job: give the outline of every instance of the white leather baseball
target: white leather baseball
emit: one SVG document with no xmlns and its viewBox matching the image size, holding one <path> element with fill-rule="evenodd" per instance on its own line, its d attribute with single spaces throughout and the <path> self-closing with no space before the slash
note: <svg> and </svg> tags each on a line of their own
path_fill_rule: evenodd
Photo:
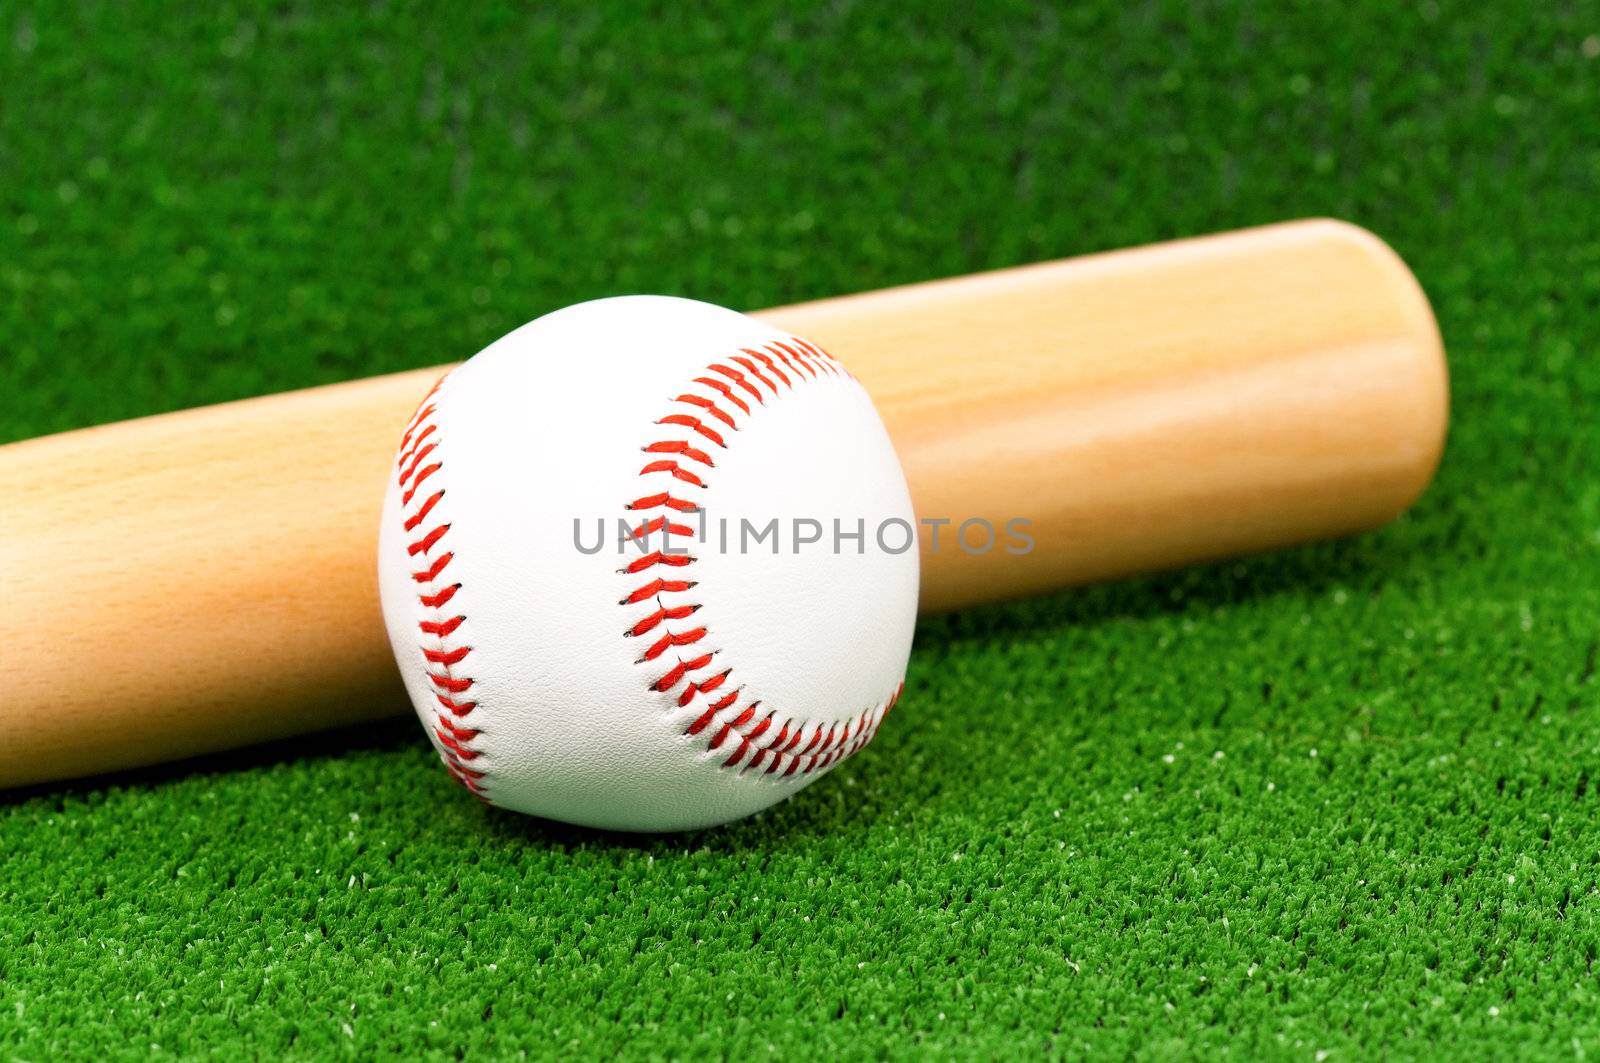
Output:
<svg viewBox="0 0 1600 1063">
<path fill-rule="evenodd" d="M 915 521 L 903 476 L 882 423 L 861 385 L 821 349 L 735 312 L 684 299 L 637 296 L 594 301 L 549 314 L 505 336 L 441 380 L 407 426 L 387 495 L 380 534 L 379 573 L 385 623 L 410 697 L 445 766 L 466 788 L 495 805 L 582 825 L 641 831 L 695 828 L 746 816 L 800 789 L 867 744 L 898 695 L 912 639 L 918 579 Z M 618 520 L 647 531 L 643 545 L 619 541 Z"/>
</svg>

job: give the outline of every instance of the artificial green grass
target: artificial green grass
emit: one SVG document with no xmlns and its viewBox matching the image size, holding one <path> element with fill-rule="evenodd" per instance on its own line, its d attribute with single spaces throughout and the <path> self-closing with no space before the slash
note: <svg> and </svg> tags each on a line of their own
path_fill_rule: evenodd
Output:
<svg viewBox="0 0 1600 1063">
<path fill-rule="evenodd" d="M 10 4 L 0 14 L 0 439 L 461 357 L 537 313 L 589 296 L 650 289 L 752 307 L 1299 216 L 1333 214 L 1373 227 L 1409 259 L 1435 302 L 1452 359 L 1455 422 L 1440 480 L 1409 518 L 1356 540 L 924 622 L 902 705 L 871 748 L 795 800 L 728 829 L 650 841 L 562 828 L 479 807 L 453 788 L 409 721 L 115 780 L 35 790 L 0 802 L 0 1055 L 29 1059 L 191 1054 L 628 1055 L 1208 1054 L 1288 1058 L 1590 1056 L 1600 1051 L 1600 685 L 1593 679 L 1600 646 L 1600 328 L 1600 6 L 1442 4 L 1295 7 L 1094 3 L 1067 8 L 835 5 L 816 15 L 745 1 L 683 15 L 578 4 L 438 19 L 404 5 L 212 4 L 158 14 L 116 4 Z"/>
</svg>

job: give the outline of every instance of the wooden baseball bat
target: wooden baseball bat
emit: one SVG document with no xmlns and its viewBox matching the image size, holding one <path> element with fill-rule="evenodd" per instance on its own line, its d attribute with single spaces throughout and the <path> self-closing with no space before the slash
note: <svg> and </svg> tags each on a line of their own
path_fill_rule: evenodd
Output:
<svg viewBox="0 0 1600 1063">
<path fill-rule="evenodd" d="M 850 367 L 874 397 L 902 459 L 920 517 L 1031 519 L 1031 554 L 923 549 L 922 606 L 933 611 L 1356 532 L 1395 518 L 1424 490 L 1442 453 L 1448 390 L 1439 334 L 1422 291 L 1399 258 L 1373 235 L 1342 222 L 1313 220 L 760 311 L 758 317 L 823 345 Z M 349 724 L 406 710 L 379 613 L 374 554 L 381 499 L 399 430 L 439 367 L 65 433 L 0 448 L 0 786 L 12 786 L 126 768 Z"/>
</svg>

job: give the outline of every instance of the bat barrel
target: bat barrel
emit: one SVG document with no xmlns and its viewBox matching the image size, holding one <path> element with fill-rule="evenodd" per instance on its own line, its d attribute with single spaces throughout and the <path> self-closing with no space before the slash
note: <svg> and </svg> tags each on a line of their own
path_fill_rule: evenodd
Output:
<svg viewBox="0 0 1600 1063">
<path fill-rule="evenodd" d="M 981 556 L 955 547 L 932 551 L 924 534 L 923 608 L 938 610 L 1352 534 L 1393 520 L 1422 493 L 1439 463 L 1448 419 L 1448 383 L 1439 331 L 1421 288 L 1399 257 L 1373 234 L 1347 223 L 1315 219 L 828 300 L 763 315 L 833 350 L 876 398 L 900 453 L 920 518 L 1031 520 L 1032 551 L 1019 556 L 998 545 Z"/>
</svg>

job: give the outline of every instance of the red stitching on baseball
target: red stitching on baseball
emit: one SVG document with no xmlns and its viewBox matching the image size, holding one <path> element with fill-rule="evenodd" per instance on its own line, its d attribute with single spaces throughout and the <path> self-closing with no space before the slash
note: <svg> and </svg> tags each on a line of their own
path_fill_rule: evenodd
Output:
<svg viewBox="0 0 1600 1063">
<path fill-rule="evenodd" d="M 771 356 L 765 353 L 745 348 L 745 353 L 759 360 L 775 375 L 788 387 L 792 390 L 793 385 L 786 374 L 782 370 L 778 369 Z"/>
<path fill-rule="evenodd" d="M 418 585 L 418 602 L 432 614 L 417 623 L 421 634 L 437 640 L 437 646 L 419 640 L 418 649 L 429 666 L 425 671 L 439 705 L 432 730 L 442 762 L 452 777 L 476 797 L 487 798 L 485 771 L 467 766 L 482 754 L 471 744 L 482 732 L 462 723 L 478 707 L 478 701 L 457 699 L 474 685 L 473 678 L 462 673 L 459 666 L 471 653 L 473 647 L 449 641 L 466 619 L 465 614 L 445 613 L 444 608 L 462 587 L 457 582 L 432 591 L 431 586 L 455 557 L 452 550 L 435 552 L 452 527 L 447 521 L 427 528 L 425 523 L 446 492 L 441 488 L 433 491 L 403 519 L 403 530 L 416 537 L 407 543 L 407 555 L 421 560 L 425 566 L 411 574 Z M 448 374 L 433 386 L 408 424 L 401 441 L 397 463 L 397 486 L 403 489 L 401 504 L 409 507 L 422 485 L 444 467 L 436 452 L 440 443 L 435 399 Z"/>
<path fill-rule="evenodd" d="M 669 453 L 678 454 L 690 459 L 701 463 L 709 467 L 714 467 L 714 461 L 703 451 L 695 448 L 685 441 L 664 441 L 650 444 L 642 448 L 645 452 L 654 453 Z"/>
<path fill-rule="evenodd" d="M 697 694 L 708 692 L 717 689 L 726 681 L 732 669 L 726 669 L 701 682 L 689 682 L 677 701 L 679 707 L 686 707 Z M 738 690 L 729 695 L 717 704 L 719 709 L 736 699 Z"/>
<path fill-rule="evenodd" d="M 459 615 L 442 622 L 432 621 L 423 621 L 418 625 L 424 633 L 434 635 L 441 638 L 447 637 L 466 619 L 464 615 Z"/>
<path fill-rule="evenodd" d="M 436 425 L 430 422 L 416 436 L 414 440 L 409 440 L 411 444 L 411 450 L 405 450 L 406 442 L 402 441 L 402 455 L 400 459 L 400 465 L 406 465 L 418 445 L 436 430 Z"/>
<path fill-rule="evenodd" d="M 760 368 L 749 358 L 738 354 L 730 358 L 768 387 L 777 396 L 778 390 L 776 385 L 762 373 Z"/>
<path fill-rule="evenodd" d="M 420 449 L 401 474 L 398 481 L 404 487 L 421 464 L 437 447 L 437 440 Z"/>
<path fill-rule="evenodd" d="M 665 529 L 670 535 L 677 536 L 692 537 L 696 531 L 688 525 L 669 521 L 667 517 L 656 517 L 642 523 L 631 530 L 629 534 L 632 539 L 642 542 L 647 535 Z"/>
<path fill-rule="evenodd" d="M 441 717 L 438 722 L 440 727 L 446 731 L 457 741 L 469 741 L 477 736 L 481 732 L 475 729 L 458 726 L 449 720 Z"/>
<path fill-rule="evenodd" d="M 685 394 L 677 397 L 674 401 L 686 403 L 705 410 L 731 428 L 737 429 L 736 423 L 732 417 L 718 407 L 715 402 L 698 395 Z M 701 379 L 700 383 L 709 383 L 715 388 L 725 391 L 725 385 L 715 382 Z"/>
<path fill-rule="evenodd" d="M 688 672 L 698 670 L 707 666 L 711 663 L 714 653 L 708 653 L 688 661 L 681 660 L 668 672 L 653 683 L 650 688 L 659 692 L 668 692 L 682 680 Z"/>
<path fill-rule="evenodd" d="M 687 414 L 671 414 L 659 420 L 657 424 L 666 425 L 670 424 L 689 428 L 720 446 L 725 448 L 726 444 L 723 437 L 714 430 L 706 426 L 700 418 Z"/>
<path fill-rule="evenodd" d="M 429 662 L 448 666 L 456 664 L 470 654 L 471 648 L 463 646 L 448 650 L 424 650 L 424 655 Z"/>
<path fill-rule="evenodd" d="M 436 609 L 440 608 L 450 600 L 460 588 L 461 584 L 453 584 L 445 588 L 436 594 L 429 596 L 422 596 L 418 598 L 425 607 Z"/>
<path fill-rule="evenodd" d="M 721 364 L 712 364 L 709 369 L 731 379 L 750 394 L 759 403 L 764 404 L 764 399 L 759 389 L 749 383 L 744 373 Z"/>
<path fill-rule="evenodd" d="M 412 573 L 413 580 L 419 583 L 428 583 L 433 581 L 453 559 L 453 553 L 447 552 L 435 559 L 427 569 Z"/>
<path fill-rule="evenodd" d="M 477 701 L 458 702 L 442 694 L 435 694 L 436 699 L 440 705 L 451 711 L 456 716 L 463 716 L 471 712 L 477 705 Z"/>
<path fill-rule="evenodd" d="M 693 512 L 699 508 L 696 503 L 676 498 L 664 492 L 655 495 L 645 496 L 628 503 L 625 508 L 629 510 L 638 510 L 664 507 L 683 512 Z"/>
<path fill-rule="evenodd" d="M 705 487 L 703 480 L 696 474 L 682 468 L 676 460 L 664 459 L 649 463 L 640 470 L 640 476 L 658 472 L 668 473 L 677 479 L 697 487 Z"/>
<path fill-rule="evenodd" d="M 802 371 L 814 379 L 818 375 L 815 369 L 806 363 L 794 349 L 783 344 L 778 343 L 768 345 L 766 349 L 775 352 L 780 359 L 787 365 L 798 366 L 797 374 Z"/>
<path fill-rule="evenodd" d="M 409 504 L 418 490 L 425 481 L 438 471 L 441 466 L 440 463 L 434 463 L 423 469 L 402 496 L 402 504 Z"/>
<path fill-rule="evenodd" d="M 637 573 L 658 565 L 665 565 L 673 567 L 681 567 L 689 565 L 695 560 L 692 556 L 685 554 L 671 554 L 660 552 L 652 552 L 634 560 L 621 571 L 631 574 Z"/>
<path fill-rule="evenodd" d="M 413 442 L 413 435 L 417 426 L 435 413 L 435 407 L 428 403 L 428 398 L 424 398 L 422 405 L 414 415 L 403 437 L 400 445 L 401 455 L 398 465 L 405 466 L 409 453 L 406 448 Z M 429 393 L 430 398 L 438 390 L 437 381 Z"/>
<path fill-rule="evenodd" d="M 660 593 L 678 593 L 690 589 L 696 585 L 694 581 L 656 579 L 649 583 L 642 586 L 623 599 L 619 604 L 636 604 Z"/>
<path fill-rule="evenodd" d="M 740 398 L 733 391 L 725 382 L 709 377 L 699 377 L 693 382 L 712 388 L 747 415 L 750 413 L 750 407 Z M 732 418 L 720 412 L 714 404 L 710 408 L 721 416 L 726 417 L 730 426 L 735 426 Z M 679 401 L 685 401 L 681 396 Z"/>
<path fill-rule="evenodd" d="M 683 731 L 690 738 L 710 734 L 705 748 L 710 753 L 732 745 L 721 766 L 783 777 L 820 771 L 862 749 L 899 699 L 903 681 L 879 708 L 870 708 L 841 724 L 781 719 L 771 710 L 758 717 L 759 701 L 751 701 L 729 719 L 718 718 L 735 708 L 743 688 L 737 687 L 711 701 L 712 694 L 729 682 L 733 669 L 717 662 L 718 671 L 702 679 L 694 675 L 712 667 L 718 652 L 714 650 L 686 659 L 682 656 L 648 686 L 651 691 L 668 693 L 684 685 L 676 703 L 683 708 L 702 695 L 710 702 Z M 826 375 L 851 377 L 827 352 L 795 336 L 754 349 L 744 347 L 723 362 L 713 362 L 692 382 L 714 394 L 687 392 L 670 401 L 698 412 L 674 410 L 653 423 L 682 429 L 725 449 L 729 440 L 703 420 L 701 414 L 736 432 L 740 424 L 730 408 L 747 417 L 754 413 L 749 398 L 758 406 L 784 393 L 775 379 L 788 389 Z M 709 630 L 704 624 L 678 633 L 670 625 L 697 613 L 701 604 L 666 600 L 665 596 L 685 593 L 696 586 L 696 581 L 656 579 L 643 584 L 620 600 L 623 606 L 651 603 L 654 609 L 625 629 L 624 638 L 655 634 L 649 647 L 636 659 L 639 665 L 666 659 L 670 651 L 703 645 Z M 715 462 L 697 441 L 671 438 L 652 442 L 641 448 L 646 453 L 675 455 L 647 463 L 638 474 L 644 478 L 665 475 L 698 488 L 708 486 L 701 474 L 685 469 L 679 461 L 691 461 L 712 470 Z M 690 553 L 649 552 L 629 562 L 621 571 L 640 574 L 661 566 L 684 568 L 697 561 Z M 700 507 L 666 490 L 635 499 L 625 506 L 630 511 L 662 509 L 688 513 Z M 664 529 L 674 536 L 692 537 L 693 530 L 659 515 L 640 524 L 632 533 L 635 540 Z M 765 395 L 752 379 L 771 391 Z"/>
<path fill-rule="evenodd" d="M 699 609 L 699 604 L 660 608 L 654 613 L 638 622 L 625 633 L 629 637 L 636 637 L 647 633 L 664 620 L 669 619 L 684 619 Z"/>
<path fill-rule="evenodd" d="M 701 640 L 706 633 L 706 629 L 701 627 L 682 633 L 676 634 L 669 632 L 658 639 L 642 654 L 637 663 L 653 660 L 660 656 L 669 649 L 692 644 Z"/>
<path fill-rule="evenodd" d="M 449 525 L 445 524 L 436 527 L 421 539 L 411 543 L 408 547 L 408 555 L 415 556 L 420 553 L 425 554 L 448 531 Z"/>
<path fill-rule="evenodd" d="M 417 526 L 425 519 L 439 500 L 443 497 L 445 492 L 441 489 L 430 496 L 418 510 L 404 522 L 404 529 L 408 532 L 414 531 Z"/>
</svg>

